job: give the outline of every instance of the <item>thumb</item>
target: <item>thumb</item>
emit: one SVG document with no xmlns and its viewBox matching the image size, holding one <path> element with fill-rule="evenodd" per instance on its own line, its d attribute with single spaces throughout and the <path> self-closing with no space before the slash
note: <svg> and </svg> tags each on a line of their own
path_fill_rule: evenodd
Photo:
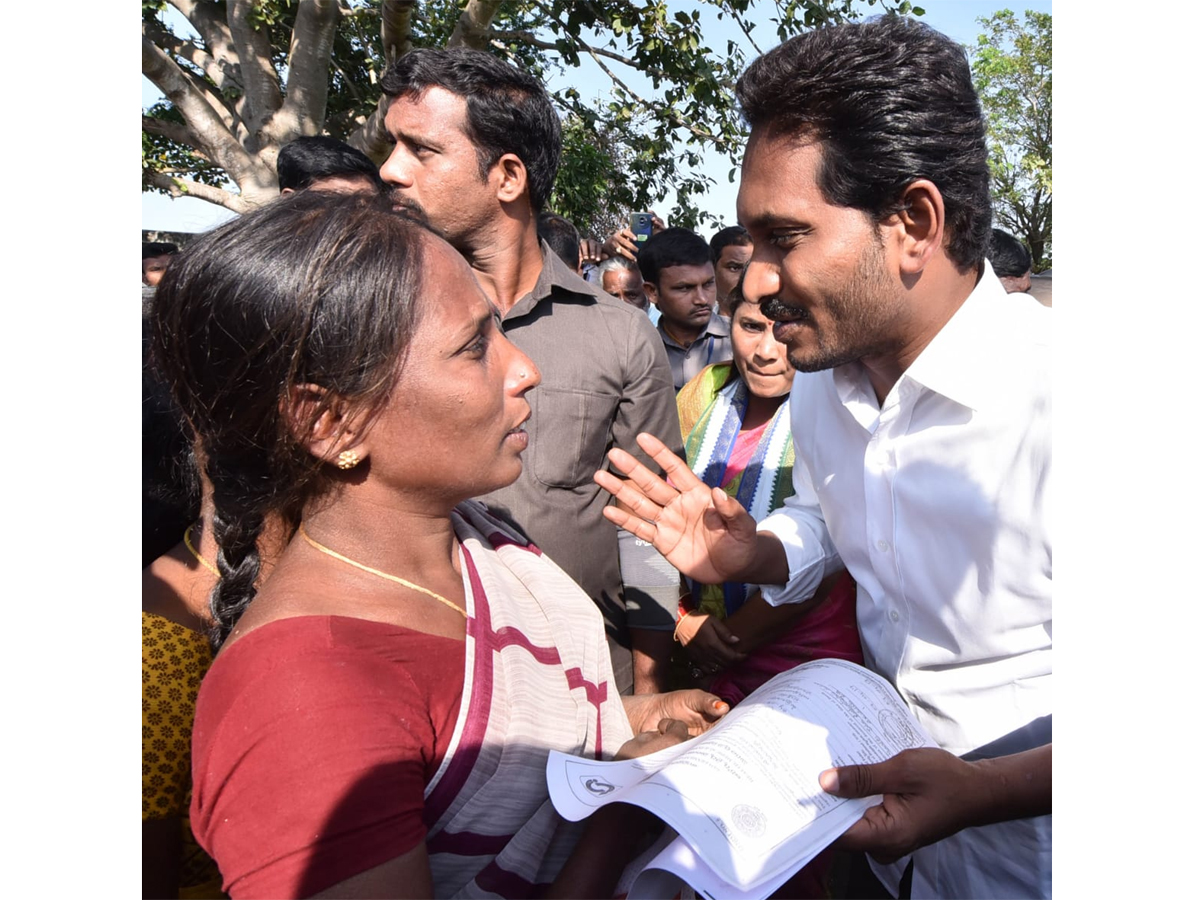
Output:
<svg viewBox="0 0 1200 900">
<path fill-rule="evenodd" d="M 823 771 L 819 777 L 819 784 L 824 791 L 842 798 L 857 798 L 868 797 L 882 792 L 876 785 L 879 781 L 878 767 L 883 764 L 855 765 L 843 766 Z"/>
<path fill-rule="evenodd" d="M 752 535 L 757 531 L 756 524 L 738 501 L 719 488 L 713 488 L 711 497 L 714 509 L 718 513 L 730 532 L 740 537 L 745 537 L 747 532 Z"/>
</svg>

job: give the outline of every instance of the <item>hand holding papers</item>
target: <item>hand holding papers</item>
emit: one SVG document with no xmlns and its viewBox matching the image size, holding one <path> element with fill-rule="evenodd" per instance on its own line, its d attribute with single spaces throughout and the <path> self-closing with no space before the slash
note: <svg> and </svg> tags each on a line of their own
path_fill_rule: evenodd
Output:
<svg viewBox="0 0 1200 900">
<path fill-rule="evenodd" d="M 669 824 L 680 837 L 649 863 L 634 882 L 629 897 L 658 895 L 677 877 L 709 897 L 766 897 L 862 816 L 880 798 L 840 799 L 824 792 L 818 782 L 819 773 L 833 766 L 881 762 L 908 748 L 934 746 L 887 681 L 852 663 L 831 659 L 812 662 L 777 676 L 754 692 L 705 735 L 656 753 L 628 761 L 601 762 L 552 753 L 546 767 L 551 798 L 560 815 L 575 822 L 610 802 L 629 802 L 651 811 Z"/>
</svg>

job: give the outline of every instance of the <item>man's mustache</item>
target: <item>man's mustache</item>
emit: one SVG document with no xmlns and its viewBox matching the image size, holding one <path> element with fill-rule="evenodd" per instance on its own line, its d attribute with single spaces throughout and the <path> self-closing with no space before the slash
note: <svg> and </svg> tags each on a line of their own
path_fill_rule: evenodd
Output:
<svg viewBox="0 0 1200 900">
<path fill-rule="evenodd" d="M 760 311 L 766 317 L 774 321 L 794 321 L 806 319 L 809 315 L 806 309 L 802 307 L 786 303 L 778 298 L 771 298 L 760 302 Z"/>
</svg>

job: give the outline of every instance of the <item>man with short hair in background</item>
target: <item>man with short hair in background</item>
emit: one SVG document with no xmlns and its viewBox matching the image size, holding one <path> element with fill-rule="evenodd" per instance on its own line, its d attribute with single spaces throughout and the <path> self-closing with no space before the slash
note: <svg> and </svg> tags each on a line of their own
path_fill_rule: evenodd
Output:
<svg viewBox="0 0 1200 900">
<path fill-rule="evenodd" d="M 1032 271 L 1032 256 L 1025 244 L 1010 234 L 998 228 L 993 228 L 991 232 L 991 241 L 988 253 L 988 259 L 996 275 L 1009 293 L 1029 293 Z"/>
<path fill-rule="evenodd" d="M 657 328 L 666 349 L 676 392 L 708 365 L 732 359 L 732 344 L 728 322 L 714 313 L 716 294 L 716 279 L 708 243 L 699 235 L 687 229 L 672 226 L 650 237 L 638 252 L 637 263 L 643 278 L 647 296 L 661 313 Z"/>
<path fill-rule="evenodd" d="M 533 414 L 526 426 L 530 443 L 518 481 L 483 498 L 493 511 L 516 524 L 597 603 L 605 619 L 619 690 L 646 693 L 665 689 L 665 661 L 671 647 L 679 577 L 653 547 L 618 533 L 601 514 L 609 499 L 590 477 L 614 445 L 636 452 L 635 434 L 646 430 L 681 450 L 678 419 L 666 356 L 644 314 L 584 281 L 538 237 L 537 218 L 551 192 L 561 153 L 560 121 L 545 89 L 535 78 L 482 51 L 417 49 L 397 59 L 380 82 L 390 101 L 384 124 L 397 145 L 380 171 L 397 205 L 416 208 L 465 258 L 501 315 L 506 336 L 532 359 L 542 374 L 541 385 L 528 395 Z"/>
<path fill-rule="evenodd" d="M 337 139 L 327 136 L 302 136 L 284 145 L 279 152 L 276 164 L 281 197 L 305 189 L 345 193 L 380 193 L 385 189 L 377 167 L 364 153 Z"/>
<path fill-rule="evenodd" d="M 730 314 L 731 294 L 737 286 L 744 270 L 752 254 L 753 244 L 745 228 L 735 225 L 719 230 L 711 239 L 709 245 L 715 271 L 717 308 L 720 315 L 729 318 Z"/>
<path fill-rule="evenodd" d="M 563 216 L 544 210 L 537 215 L 537 230 L 539 238 L 547 244 L 572 271 L 582 276 L 581 243 L 578 231 L 572 223 Z"/>
</svg>

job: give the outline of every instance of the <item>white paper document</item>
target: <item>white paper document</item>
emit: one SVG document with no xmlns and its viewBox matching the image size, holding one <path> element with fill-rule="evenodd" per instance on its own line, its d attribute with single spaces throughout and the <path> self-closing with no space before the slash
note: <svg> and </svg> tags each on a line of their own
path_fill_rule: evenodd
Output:
<svg viewBox="0 0 1200 900">
<path fill-rule="evenodd" d="M 649 863 L 630 888 L 629 898 L 673 896 L 681 879 L 702 895 L 723 900 L 767 897 L 879 801 L 879 797 L 845 800 L 824 793 L 818 782 L 819 773 L 833 766 L 881 762 L 908 748 L 935 746 L 886 680 L 853 663 L 833 659 L 813 661 L 777 676 L 747 697 L 709 732 L 676 746 L 632 761 L 602 762 L 552 752 L 546 770 L 553 805 L 564 818 L 577 822 L 608 802 L 637 804 L 657 815 L 680 835 Z"/>
</svg>

